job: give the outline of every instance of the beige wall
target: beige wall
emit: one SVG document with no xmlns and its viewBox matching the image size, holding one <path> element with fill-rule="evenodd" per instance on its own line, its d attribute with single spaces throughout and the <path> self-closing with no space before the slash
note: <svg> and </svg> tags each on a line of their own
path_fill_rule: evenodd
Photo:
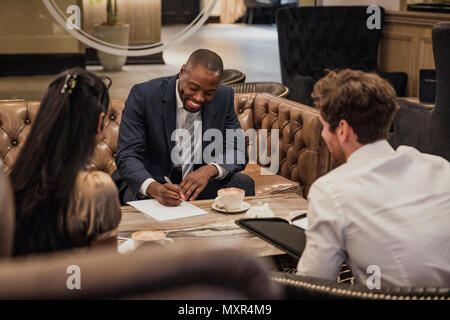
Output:
<svg viewBox="0 0 450 320">
<path fill-rule="evenodd" d="M 83 47 L 54 20 L 43 4 L 42 0 L 0 0 L 0 54 L 41 54 L 78 53 L 82 51 Z M 62 8 L 66 8 L 72 4 L 76 4 L 77 0 L 57 0 L 57 4 Z"/>
<path fill-rule="evenodd" d="M 387 10 L 400 10 L 400 5 L 401 1 L 399 0 L 321 0 L 322 4 L 325 5 L 329 6 L 338 5 L 378 5 L 383 7 Z"/>
<path fill-rule="evenodd" d="M 130 42 L 136 44 L 154 43 L 161 41 L 161 27 L 162 23 L 161 16 L 161 0 L 118 0 L 118 18 L 120 23 L 126 23 L 130 25 Z M 95 35 L 95 25 L 101 24 L 106 21 L 106 0 L 99 3 L 90 4 L 90 0 L 83 0 L 83 29 L 89 33 Z"/>
<path fill-rule="evenodd" d="M 314 6 L 315 4 L 315 0 L 299 0 L 299 6 Z"/>
<path fill-rule="evenodd" d="M 382 34 L 380 44 L 379 69 L 383 71 L 390 72 L 402 71 L 407 73 L 409 78 L 407 92 L 407 96 L 417 97 L 419 92 L 419 69 L 435 69 L 434 62 L 432 42 L 432 28 L 435 23 L 446 21 L 450 21 L 450 14 L 439 14 L 416 12 L 388 12 Z"/>
<path fill-rule="evenodd" d="M 0 54 L 54 54 L 83 53 L 85 47 L 63 29 L 53 18 L 46 8 L 41 0 L 0 0 Z M 119 21 L 130 24 L 130 41 L 134 43 L 152 43 L 161 41 L 161 0 L 118 0 L 119 6 Z M 64 13 L 69 5 L 77 4 L 83 7 L 82 19 L 83 23 L 83 30 L 93 33 L 94 24 L 100 24 L 106 20 L 106 0 L 99 4 L 90 5 L 88 0 L 54 0 Z"/>
<path fill-rule="evenodd" d="M 221 2 L 228 1 L 226 0 L 219 0 L 215 6 L 211 14 L 211 16 L 220 16 L 221 14 Z M 200 10 L 201 10 L 213 0 L 200 0 Z"/>
</svg>

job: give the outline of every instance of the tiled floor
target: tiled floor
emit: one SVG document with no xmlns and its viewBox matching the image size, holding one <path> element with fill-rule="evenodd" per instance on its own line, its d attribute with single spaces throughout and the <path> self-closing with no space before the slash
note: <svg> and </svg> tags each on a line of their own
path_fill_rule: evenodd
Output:
<svg viewBox="0 0 450 320">
<path fill-rule="evenodd" d="M 163 55 L 166 65 L 141 65 L 125 66 L 121 72 L 103 72 L 100 66 L 91 67 L 87 69 L 99 74 L 103 74 L 113 78 L 113 85 L 110 90 L 111 98 L 118 98 L 126 97 L 134 84 L 146 81 L 150 79 L 176 74 L 192 52 L 199 48 L 206 48 L 217 52 L 223 59 L 225 68 L 232 68 L 240 70 L 246 74 L 246 81 L 272 81 L 281 82 L 281 77 L 278 50 L 277 34 L 275 25 L 239 25 L 207 24 L 191 37 L 180 44 L 169 48 L 164 51 Z M 28 100 L 40 100 L 53 76 L 35 76 L 31 77 L 0 77 L 0 99 L 11 99 L 20 98 Z M 162 36 L 163 42 L 182 30 L 184 26 L 163 27 Z"/>
</svg>

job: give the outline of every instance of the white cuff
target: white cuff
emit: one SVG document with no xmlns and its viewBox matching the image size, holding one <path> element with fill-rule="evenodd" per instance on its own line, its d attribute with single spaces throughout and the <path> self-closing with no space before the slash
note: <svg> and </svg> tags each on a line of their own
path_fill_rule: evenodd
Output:
<svg viewBox="0 0 450 320">
<path fill-rule="evenodd" d="M 227 176 L 229 172 L 230 171 L 226 169 L 215 163 L 210 163 L 213 165 L 217 168 L 219 172 L 217 176 L 213 179 L 220 180 L 221 180 Z"/>
<path fill-rule="evenodd" d="M 146 192 L 148 187 L 151 183 L 156 181 L 156 180 L 152 178 L 147 178 L 142 184 L 139 190 L 139 193 L 145 196 L 149 195 Z"/>
</svg>

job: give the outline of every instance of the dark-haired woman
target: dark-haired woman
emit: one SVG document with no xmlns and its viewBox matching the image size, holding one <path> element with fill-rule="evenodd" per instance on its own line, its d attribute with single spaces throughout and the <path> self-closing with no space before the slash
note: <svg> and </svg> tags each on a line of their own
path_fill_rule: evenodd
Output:
<svg viewBox="0 0 450 320">
<path fill-rule="evenodd" d="M 120 221 L 120 206 L 115 185 L 108 174 L 98 171 L 86 171 L 86 167 L 94 152 L 96 144 L 103 138 L 104 120 L 109 104 L 108 88 L 97 76 L 82 69 L 76 68 L 59 75 L 50 85 L 37 114 L 30 133 L 13 167 L 10 176 L 15 195 L 16 213 L 16 222 L 13 255 L 48 252 L 73 248 L 107 244 L 112 247 L 116 245 L 117 227 Z"/>
</svg>

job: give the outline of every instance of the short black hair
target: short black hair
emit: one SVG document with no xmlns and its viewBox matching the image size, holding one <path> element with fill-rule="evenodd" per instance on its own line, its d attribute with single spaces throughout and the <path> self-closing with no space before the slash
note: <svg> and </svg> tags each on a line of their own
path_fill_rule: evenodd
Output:
<svg viewBox="0 0 450 320">
<path fill-rule="evenodd" d="M 191 54 L 186 64 L 188 66 L 196 66 L 200 64 L 210 71 L 217 72 L 222 76 L 223 72 L 223 62 L 220 56 L 214 52 L 207 49 L 198 49 Z"/>
</svg>

